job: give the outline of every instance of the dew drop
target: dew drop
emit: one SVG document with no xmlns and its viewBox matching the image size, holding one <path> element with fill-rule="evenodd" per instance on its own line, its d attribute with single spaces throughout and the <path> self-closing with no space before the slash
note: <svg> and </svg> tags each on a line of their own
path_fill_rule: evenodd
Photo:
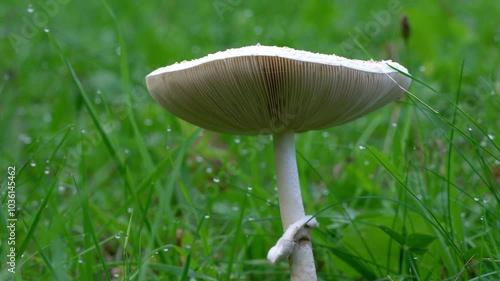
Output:
<svg viewBox="0 0 500 281">
<path fill-rule="evenodd" d="M 477 202 L 481 201 L 480 200 L 479 198 L 475 197 L 473 200 Z"/>
<path fill-rule="evenodd" d="M 239 207 L 237 206 L 233 206 L 232 208 L 233 212 L 234 210 L 235 212 L 239 210 Z"/>
<path fill-rule="evenodd" d="M 81 131 L 82 134 L 85 134 L 86 131 L 83 129 Z"/>
<path fill-rule="evenodd" d="M 35 167 L 36 165 L 36 164 L 33 160 L 30 164 L 31 167 Z"/>
<path fill-rule="evenodd" d="M 49 28 L 45 27 L 44 30 L 45 34 L 46 33 L 50 32 Z"/>
<path fill-rule="evenodd" d="M 253 11 L 250 9 L 246 9 L 245 11 L 244 9 L 243 15 L 248 18 L 252 17 L 253 15 Z"/>
<path fill-rule="evenodd" d="M 366 148 L 367 147 L 363 145 L 359 145 L 359 149 L 361 150 L 365 150 Z"/>
<path fill-rule="evenodd" d="M 159 251 L 154 251 L 154 252 L 156 255 L 159 254 Z"/>
<path fill-rule="evenodd" d="M 255 218 L 251 217 L 248 217 L 248 221 L 255 221 Z"/>
<path fill-rule="evenodd" d="M 468 127 L 468 131 L 472 131 L 473 130 L 472 127 Z"/>
<path fill-rule="evenodd" d="M 196 157 L 196 162 L 201 163 L 205 160 L 204 159 L 202 156 L 198 155 Z"/>
<path fill-rule="evenodd" d="M 45 176 L 46 175 L 50 174 L 50 172 L 49 168 L 45 168 L 47 169 L 44 171 Z"/>
<path fill-rule="evenodd" d="M 482 215 L 480 218 L 481 221 L 484 221 L 484 217 Z"/>
<path fill-rule="evenodd" d="M 121 47 L 119 46 L 115 49 L 115 53 L 119 56 L 121 55 Z"/>
<path fill-rule="evenodd" d="M 81 264 L 85 263 L 84 262 L 83 259 L 78 259 L 78 263 Z"/>
<path fill-rule="evenodd" d="M 152 126 L 153 122 L 152 119 L 148 118 L 146 118 L 144 122 L 145 126 Z"/>
<path fill-rule="evenodd" d="M 94 99 L 94 103 L 97 104 L 101 104 L 102 101 L 101 98 L 97 97 L 95 98 Z"/>
<path fill-rule="evenodd" d="M 205 219 L 209 219 L 210 217 L 210 215 L 205 215 L 204 217 Z"/>
<path fill-rule="evenodd" d="M 124 149 L 124 153 L 127 154 L 131 153 L 130 152 L 129 149 Z"/>
<path fill-rule="evenodd" d="M 60 192 L 64 192 L 66 189 L 66 187 L 62 185 L 61 184 L 58 188 L 58 189 Z"/>
<path fill-rule="evenodd" d="M 208 167 L 205 169 L 206 173 L 211 174 L 213 171 L 214 170 L 210 167 Z"/>
<path fill-rule="evenodd" d="M 253 187 L 252 186 L 248 186 L 247 189 L 250 193 L 253 189 Z"/>
<path fill-rule="evenodd" d="M 34 9 L 32 5 L 30 3 L 27 8 L 27 12 L 29 13 L 33 13 L 34 11 Z"/>
<path fill-rule="evenodd" d="M 393 127 L 397 127 L 398 124 L 396 122 L 392 122 L 394 123 L 391 123 L 392 128 Z"/>
<path fill-rule="evenodd" d="M 242 141 L 241 140 L 239 137 L 235 137 L 234 142 L 238 144 Z"/>
<path fill-rule="evenodd" d="M 488 137 L 490 140 L 494 140 L 494 136 L 490 134 L 488 134 Z"/>
<path fill-rule="evenodd" d="M 25 134 L 20 134 L 18 137 L 21 142 L 25 144 L 31 144 L 32 142 L 32 138 L 29 136 Z"/>
<path fill-rule="evenodd" d="M 325 132 L 327 131 L 323 132 L 321 133 L 323 134 L 321 134 L 323 138 L 328 138 L 329 134 L 329 132 Z"/>
<path fill-rule="evenodd" d="M 130 208 L 127 208 L 127 211 L 128 213 L 132 213 L 134 209 L 132 207 L 128 207 Z"/>
<path fill-rule="evenodd" d="M 119 276 L 119 274 L 118 273 L 114 273 L 113 276 L 113 277 L 118 278 Z"/>
<path fill-rule="evenodd" d="M 166 129 L 167 132 L 171 132 L 171 127 L 169 124 Z"/>
<path fill-rule="evenodd" d="M 266 199 L 266 205 L 271 206 L 272 204 L 271 200 L 270 199 Z"/>
<path fill-rule="evenodd" d="M 213 178 L 213 182 L 218 183 L 220 182 L 220 179 L 218 178 Z"/>
<path fill-rule="evenodd" d="M 169 248 L 164 248 L 163 250 L 164 252 L 168 252 L 169 250 Z"/>
<path fill-rule="evenodd" d="M 364 163 L 364 165 L 368 166 L 369 165 L 369 161 L 367 160 L 365 160 Z"/>
</svg>

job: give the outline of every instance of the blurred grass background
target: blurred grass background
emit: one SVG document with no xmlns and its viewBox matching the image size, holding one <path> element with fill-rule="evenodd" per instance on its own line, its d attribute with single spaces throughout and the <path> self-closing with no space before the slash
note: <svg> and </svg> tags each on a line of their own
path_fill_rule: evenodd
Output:
<svg viewBox="0 0 500 281">
<path fill-rule="evenodd" d="M 144 77 L 156 68 L 233 47 L 257 44 L 282 46 L 361 59 L 391 59 L 404 64 L 415 79 L 409 91 L 420 100 L 410 96 L 354 122 L 326 130 L 297 135 L 299 170 L 307 214 L 317 214 L 321 228 L 313 231 L 313 243 L 320 280 L 500 280 L 500 150 L 498 145 L 500 73 L 500 26 L 496 23 L 500 10 L 499 1 L 279 1 L 245 0 L 124 2 L 120 1 L 6 1 L 0 2 L 0 125 L 1 169 L 17 166 L 17 274 L 7 273 L 7 213 L 6 171 L 0 181 L 0 219 L 1 280 L 287 280 L 287 264 L 269 265 L 264 256 L 282 232 L 275 188 L 273 151 L 270 138 L 221 135 L 199 129 L 172 116 L 155 103 L 145 88 Z M 400 20 L 406 14 L 412 30 L 407 42 L 402 38 Z"/>
</svg>

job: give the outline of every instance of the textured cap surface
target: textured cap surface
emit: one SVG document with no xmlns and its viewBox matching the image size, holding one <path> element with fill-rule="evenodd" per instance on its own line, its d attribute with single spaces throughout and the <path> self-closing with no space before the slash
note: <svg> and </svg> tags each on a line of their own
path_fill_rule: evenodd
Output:
<svg viewBox="0 0 500 281">
<path fill-rule="evenodd" d="M 403 72 L 407 72 L 406 68 L 392 61 L 368 61 L 352 60 L 333 55 L 318 54 L 284 47 L 274 47 L 257 45 L 224 51 L 191 61 L 174 64 L 154 71 L 146 77 L 147 87 L 154 99 L 171 113 L 197 126 L 221 133 L 247 135 L 268 134 L 288 130 L 299 132 L 326 128 L 348 122 L 375 110 L 400 97 L 409 86 L 411 79 L 390 67 L 391 66 Z"/>
</svg>

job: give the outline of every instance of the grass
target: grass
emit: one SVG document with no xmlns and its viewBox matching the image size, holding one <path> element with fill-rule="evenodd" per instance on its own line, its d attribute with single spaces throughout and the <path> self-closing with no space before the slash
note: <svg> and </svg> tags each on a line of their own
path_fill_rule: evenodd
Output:
<svg viewBox="0 0 500 281">
<path fill-rule="evenodd" d="M 86 2 L 69 1 L 1 2 L 1 9 L 0 110 L 0 167 L 6 171 L 0 181 L 0 227 L 7 230 L 7 166 L 16 166 L 16 274 L 7 272 L 8 232 L 0 230 L 0 280 L 288 280 L 287 263 L 271 265 L 264 258 L 282 231 L 275 187 L 273 150 L 269 136 L 248 137 L 223 135 L 202 130 L 175 118 L 154 102 L 145 89 L 144 77 L 155 68 L 228 48 L 254 44 L 279 45 L 363 59 L 394 59 L 407 67 L 414 78 L 406 98 L 351 123 L 326 130 L 308 132 L 297 136 L 299 171 L 307 213 L 316 215 L 321 227 L 312 233 L 318 276 L 324 280 L 500 280 L 500 146 L 498 142 L 500 77 L 499 28 L 492 23 L 500 11 L 499 3 L 484 0 L 452 4 L 445 1 L 331 2 L 279 1 L 152 1 L 139 5 L 102 0 Z M 412 30 L 407 43 L 401 38 L 399 21 L 403 13 L 407 13 Z"/>
</svg>

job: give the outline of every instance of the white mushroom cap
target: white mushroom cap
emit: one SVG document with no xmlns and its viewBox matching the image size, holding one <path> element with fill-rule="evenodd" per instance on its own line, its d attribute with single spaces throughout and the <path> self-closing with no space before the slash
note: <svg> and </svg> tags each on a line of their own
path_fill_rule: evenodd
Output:
<svg viewBox="0 0 500 281">
<path fill-rule="evenodd" d="M 175 64 L 155 70 L 146 77 L 147 88 L 157 102 L 170 112 L 184 120 L 203 128 L 222 133 L 245 135 L 271 134 L 285 130 L 300 132 L 321 129 L 345 123 L 373 111 L 402 96 L 412 80 L 391 67 L 407 73 L 407 69 L 397 63 L 390 61 L 368 61 L 352 60 L 333 55 L 320 54 L 283 47 L 276 47 L 255 45 L 219 52 L 199 59 Z"/>
</svg>

